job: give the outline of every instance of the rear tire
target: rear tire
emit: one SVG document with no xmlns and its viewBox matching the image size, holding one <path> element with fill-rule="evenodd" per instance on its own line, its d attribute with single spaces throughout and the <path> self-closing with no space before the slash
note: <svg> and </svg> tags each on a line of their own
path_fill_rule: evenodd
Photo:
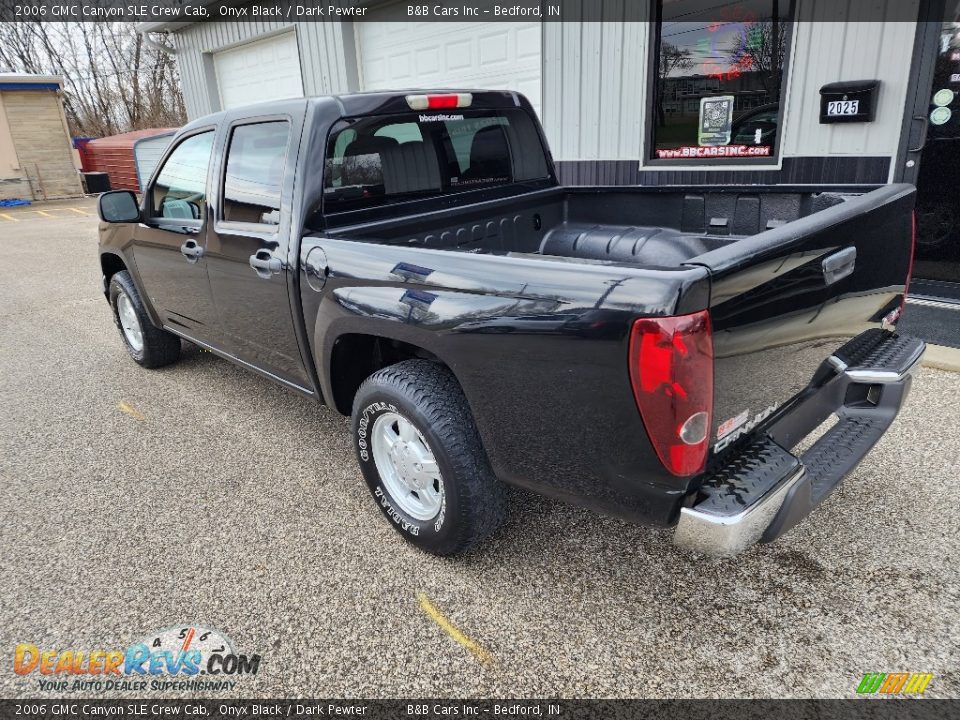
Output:
<svg viewBox="0 0 960 720">
<path fill-rule="evenodd" d="M 496 531 L 506 515 L 506 489 L 494 476 L 464 395 L 455 377 L 445 367 L 428 360 L 408 360 L 375 372 L 361 385 L 354 402 L 352 420 L 354 446 L 363 476 L 380 510 L 405 539 L 425 551 L 442 556 L 463 553 Z"/>
<path fill-rule="evenodd" d="M 180 358 L 181 343 L 178 337 L 160 328 L 155 327 L 147 314 L 142 301 L 128 272 L 120 271 L 112 276 L 109 287 L 109 298 L 115 322 L 128 352 L 135 362 L 146 368 L 157 368 L 171 364 Z"/>
</svg>

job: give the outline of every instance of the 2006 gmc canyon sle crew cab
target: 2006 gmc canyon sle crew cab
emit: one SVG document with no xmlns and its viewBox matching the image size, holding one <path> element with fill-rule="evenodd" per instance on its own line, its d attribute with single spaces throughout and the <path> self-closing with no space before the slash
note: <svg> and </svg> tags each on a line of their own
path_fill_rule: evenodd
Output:
<svg viewBox="0 0 960 720">
<path fill-rule="evenodd" d="M 527 99 L 510 91 L 411 91 L 297 99 L 229 110 L 194 121 L 177 133 L 139 202 L 131 192 L 110 192 L 100 196 L 100 253 L 105 291 L 127 350 L 136 362 L 151 369 L 176 361 L 183 338 L 350 415 L 358 462 L 377 506 L 407 540 L 436 555 L 462 552 L 492 532 L 504 516 L 506 482 L 656 526 L 675 526 L 675 542 L 704 553 L 726 556 L 779 537 L 824 500 L 890 426 L 909 389 L 925 345 L 894 332 L 911 266 L 914 188 L 895 184 L 861 194 L 820 188 L 560 187 L 542 130 Z M 791 451 L 833 417 L 835 424 L 802 453 Z"/>
</svg>

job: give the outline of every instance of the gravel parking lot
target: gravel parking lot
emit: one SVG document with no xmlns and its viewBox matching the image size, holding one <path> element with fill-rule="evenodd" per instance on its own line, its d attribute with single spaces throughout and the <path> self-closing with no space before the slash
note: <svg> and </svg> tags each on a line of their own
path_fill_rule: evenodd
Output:
<svg viewBox="0 0 960 720">
<path fill-rule="evenodd" d="M 218 628 L 243 652 L 261 654 L 260 672 L 213 696 L 790 697 L 851 697 L 865 672 L 933 672 L 927 696 L 960 696 L 960 580 L 956 496 L 960 454 L 960 375 L 924 368 L 905 411 L 878 447 L 816 514 L 778 543 L 729 561 L 699 560 L 671 547 L 671 533 L 638 527 L 515 491 L 510 522 L 482 551 L 460 560 L 439 560 L 408 547 L 383 520 L 364 487 L 350 447 L 346 419 L 190 345 L 177 365 L 158 371 L 143 371 L 127 357 L 100 291 L 94 205 L 88 200 L 0 213 L 0 376 L 0 515 L 0 696 L 38 696 L 37 673 L 21 678 L 12 672 L 13 648 L 26 641 L 47 649 L 122 648 L 159 629 L 182 624 Z M 425 603 L 475 644 L 474 652 L 455 641 L 424 608 Z"/>
</svg>

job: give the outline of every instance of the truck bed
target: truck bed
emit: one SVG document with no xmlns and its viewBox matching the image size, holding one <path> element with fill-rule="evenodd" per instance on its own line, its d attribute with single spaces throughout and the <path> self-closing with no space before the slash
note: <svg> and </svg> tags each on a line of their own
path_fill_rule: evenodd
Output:
<svg viewBox="0 0 960 720">
<path fill-rule="evenodd" d="M 766 420 L 806 385 L 830 350 L 868 329 L 896 323 L 910 260 L 912 187 L 892 185 L 861 193 L 759 187 L 747 189 L 687 188 L 552 188 L 465 206 L 416 214 L 392 219 L 327 229 L 326 237 L 380 245 L 389 267 L 415 267 L 420 275 L 401 275 L 411 287 L 463 289 L 511 296 L 557 297 L 555 286 L 493 289 L 488 277 L 538 277 L 558 283 L 561 264 L 569 303 L 561 304 L 565 313 L 580 305 L 611 310 L 623 307 L 624 291 L 611 292 L 628 277 L 642 277 L 646 285 L 698 266 L 709 272 L 709 292 L 702 301 L 709 307 L 712 326 L 715 380 L 712 440 L 717 456 L 730 447 L 722 428 Z M 632 317 L 689 312 L 692 296 L 683 289 L 673 299 L 634 304 Z M 552 261 L 549 267 L 491 265 L 480 258 Z M 496 329 L 519 333 L 535 323 L 511 317 L 496 319 Z M 599 294 L 592 281 L 604 268 L 608 271 Z M 477 263 L 462 262 L 466 254 L 476 255 Z M 543 311 L 515 309 L 516 316 Z"/>
<path fill-rule="evenodd" d="M 504 200 L 496 200 L 450 210 L 333 229 L 329 236 L 376 243 L 476 253 L 537 255 L 658 267 L 676 267 L 703 254 L 840 204 L 849 196 L 841 193 L 756 190 L 690 192 L 670 189 L 630 188 L 577 189 L 555 188 Z"/>
</svg>

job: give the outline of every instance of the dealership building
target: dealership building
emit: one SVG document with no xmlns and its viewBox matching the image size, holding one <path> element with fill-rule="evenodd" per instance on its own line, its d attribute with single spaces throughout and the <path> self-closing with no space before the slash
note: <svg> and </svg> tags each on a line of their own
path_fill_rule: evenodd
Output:
<svg viewBox="0 0 960 720">
<path fill-rule="evenodd" d="M 270 99 L 371 90 L 450 87 L 511 89 L 524 93 L 539 114 L 563 183 L 611 185 L 772 184 L 853 187 L 905 181 L 918 184 L 920 241 L 912 292 L 945 302 L 960 295 L 960 205 L 953 176 L 960 164 L 960 96 L 960 19 L 956 0 L 749 0 L 722 2 L 695 0 L 560 0 L 563 22 L 549 21 L 549 0 L 541 6 L 545 17 L 435 21 L 407 17 L 409 3 L 358 2 L 363 14 L 357 20 L 296 22 L 296 5 L 287 20 L 241 21 L 214 18 L 198 23 L 143 23 L 139 29 L 149 38 L 168 32 L 175 48 L 189 117 Z M 462 2 L 432 2 L 427 8 L 463 7 Z"/>
<path fill-rule="evenodd" d="M 81 196 L 83 192 L 78 171 L 78 159 L 72 147 L 63 102 L 63 79 L 58 76 L 6 73 L 0 73 L 0 202 L 49 200 Z"/>
</svg>

